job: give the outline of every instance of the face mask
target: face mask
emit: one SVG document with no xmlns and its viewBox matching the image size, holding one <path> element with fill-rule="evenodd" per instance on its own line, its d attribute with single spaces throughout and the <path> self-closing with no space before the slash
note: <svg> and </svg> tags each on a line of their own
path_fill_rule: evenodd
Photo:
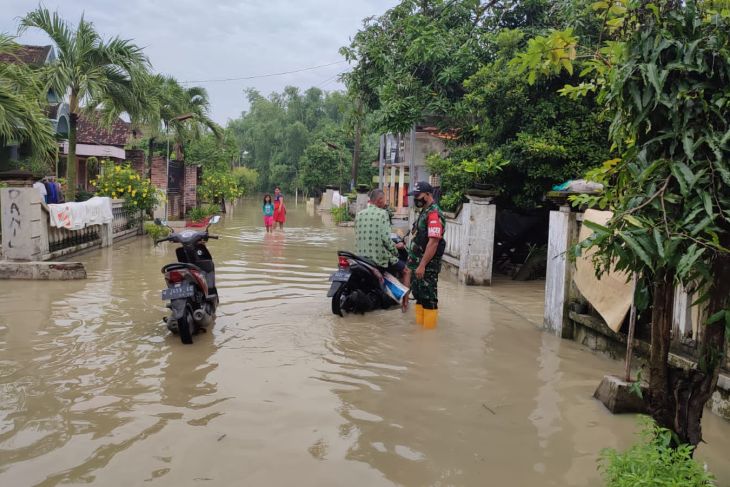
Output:
<svg viewBox="0 0 730 487">
<path fill-rule="evenodd" d="M 418 198 L 414 200 L 416 208 L 422 208 L 426 205 L 426 201 L 423 199 Z"/>
</svg>

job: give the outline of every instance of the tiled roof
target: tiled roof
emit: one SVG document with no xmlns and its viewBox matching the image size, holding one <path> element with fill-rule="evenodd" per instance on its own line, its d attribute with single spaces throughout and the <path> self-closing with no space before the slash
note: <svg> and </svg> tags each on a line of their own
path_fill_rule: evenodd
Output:
<svg viewBox="0 0 730 487">
<path fill-rule="evenodd" d="M 19 61 L 26 64 L 34 66 L 40 66 L 44 64 L 53 46 L 42 46 L 20 45 L 19 48 L 11 53 L 0 54 L 0 62 L 14 63 Z"/>
<path fill-rule="evenodd" d="M 116 119 L 111 128 L 101 127 L 99 125 L 93 117 L 89 118 L 88 116 L 80 115 L 77 124 L 77 143 L 83 144 L 110 145 L 122 147 L 126 144 L 131 134 L 131 124 L 120 119 Z"/>
</svg>

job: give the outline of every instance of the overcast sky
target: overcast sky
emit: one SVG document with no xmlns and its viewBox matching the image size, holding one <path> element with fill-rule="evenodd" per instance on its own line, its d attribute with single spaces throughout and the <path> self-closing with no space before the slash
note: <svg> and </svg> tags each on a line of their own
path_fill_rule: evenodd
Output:
<svg viewBox="0 0 730 487">
<path fill-rule="evenodd" d="M 290 71 L 342 61 L 338 51 L 359 29 L 365 17 L 381 14 L 398 3 L 397 0 L 124 0 L 48 0 L 42 3 L 51 10 L 58 10 L 64 19 L 76 23 L 83 12 L 104 37 L 116 35 L 133 40 L 145 49 L 155 71 L 171 75 L 181 81 L 234 78 Z M 318 86 L 326 90 L 342 88 L 335 77 L 349 67 L 345 62 L 334 65 L 289 75 L 238 81 L 197 83 L 208 89 L 212 104 L 213 119 L 223 124 L 230 118 L 236 118 L 246 107 L 243 90 L 249 86 L 266 94 L 292 84 L 304 88 Z M 39 5 L 33 0 L 0 0 L 2 7 L 0 15 L 0 32 L 16 34 L 18 18 Z M 48 44 L 49 40 L 38 32 L 28 31 L 18 42 L 29 44 Z"/>
</svg>

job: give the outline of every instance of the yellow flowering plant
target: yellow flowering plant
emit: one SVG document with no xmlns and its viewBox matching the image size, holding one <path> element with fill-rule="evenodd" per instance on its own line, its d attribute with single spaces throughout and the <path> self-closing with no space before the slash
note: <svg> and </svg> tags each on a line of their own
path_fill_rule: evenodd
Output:
<svg viewBox="0 0 730 487">
<path fill-rule="evenodd" d="M 100 177 L 90 183 L 96 187 L 96 195 L 110 197 L 114 199 L 125 199 L 128 207 L 132 209 L 147 211 L 153 209 L 158 202 L 158 193 L 149 179 L 143 179 L 129 164 L 117 165 L 110 161 L 103 161 Z"/>
<path fill-rule="evenodd" d="M 230 173 L 218 172 L 212 172 L 204 175 L 202 183 L 198 188 L 198 194 L 202 200 L 212 203 L 219 203 L 225 200 L 229 201 L 244 195 L 243 189 L 239 186 L 237 178 Z"/>
</svg>

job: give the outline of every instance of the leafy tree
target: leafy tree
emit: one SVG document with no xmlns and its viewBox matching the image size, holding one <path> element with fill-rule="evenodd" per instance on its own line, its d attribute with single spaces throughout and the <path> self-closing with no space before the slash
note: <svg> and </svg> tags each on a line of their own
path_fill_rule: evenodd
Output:
<svg viewBox="0 0 730 487">
<path fill-rule="evenodd" d="M 82 110 L 92 113 L 98 111 L 102 116 L 99 122 L 110 124 L 124 111 L 135 117 L 142 113 L 144 93 L 137 89 L 141 85 L 134 82 L 135 77 L 144 73 L 150 64 L 139 47 L 127 40 L 116 37 L 104 41 L 92 24 L 82 16 L 75 29 L 56 13 L 51 13 L 42 6 L 23 17 L 20 22 L 20 33 L 32 27 L 43 31 L 52 39 L 58 50 L 58 59 L 44 72 L 48 85 L 57 93 L 69 93 L 70 122 L 68 139 L 69 145 L 66 176 L 68 180 L 67 198 L 73 201 L 77 185 L 76 174 L 76 142 L 78 117 Z"/>
<path fill-rule="evenodd" d="M 232 134 L 228 131 L 224 131 L 221 138 L 216 137 L 213 133 L 206 133 L 201 137 L 196 139 L 192 139 L 187 146 L 185 159 L 186 163 L 202 166 L 204 170 L 217 171 L 224 171 L 229 170 L 238 162 L 240 155 L 237 145 Z"/>
<path fill-rule="evenodd" d="M 343 160 L 349 166 L 344 172 L 345 176 L 351 174 L 350 165 L 355 151 L 351 142 L 355 137 L 354 123 L 348 97 L 340 92 L 326 93 L 317 88 L 311 88 L 301 93 L 298 88 L 288 87 L 281 93 L 273 93 L 268 98 L 253 90 L 247 92 L 250 108 L 240 118 L 229 123 L 228 129 L 233 135 L 242 154 L 243 163 L 258 172 L 261 187 L 269 189 L 278 184 L 286 191 L 293 191 L 296 187 L 317 193 L 328 184 L 340 184 L 339 177 L 340 151 Z M 370 161 L 377 157 L 378 147 L 376 137 L 365 117 L 361 125 L 360 148 L 357 152 L 360 157 Z M 313 161 L 320 161 L 331 170 L 330 163 L 338 165 L 337 178 L 325 170 L 313 166 Z M 335 155 L 323 152 L 324 140 L 338 146 Z M 373 176 L 368 168 L 359 168 L 356 175 L 366 181 Z"/>
<path fill-rule="evenodd" d="M 324 140 L 318 140 L 310 145 L 304 152 L 301 163 L 301 171 L 299 179 L 305 191 L 314 194 L 318 194 L 328 185 L 346 188 L 349 174 L 344 162 L 345 153 L 340 146 Z"/>
<path fill-rule="evenodd" d="M 540 204 L 544 194 L 553 185 L 574 177 L 605 159 L 607 128 L 592 100 L 584 99 L 567 102 L 556 93 L 558 87 L 571 80 L 571 74 L 535 86 L 509 69 L 508 64 L 516 52 L 537 35 L 571 22 L 575 2 L 534 0 L 495 2 L 426 0 L 405 0 L 382 16 L 368 20 L 349 46 L 340 51 L 355 67 L 345 78 L 352 97 L 371 111 L 374 125 L 382 131 L 407 132 L 416 124 L 434 124 L 459 135 L 458 140 L 450 144 L 450 164 L 456 166 L 442 182 L 447 197 L 454 202 L 459 200 L 447 193 L 462 194 L 469 186 L 469 178 L 454 173 L 464 160 L 485 159 L 500 151 L 512 163 L 491 179 L 503 196 L 499 204 L 532 207 Z M 586 28 L 592 33 L 593 25 L 586 22 Z"/>
<path fill-rule="evenodd" d="M 357 94 L 358 100 L 375 113 L 377 124 L 381 129 L 396 132 L 408 132 L 414 124 L 423 122 L 426 117 L 432 117 L 449 129 L 459 112 L 458 103 L 464 95 L 463 81 L 478 70 L 487 59 L 483 41 L 488 22 L 486 12 L 495 1 L 483 6 L 479 1 L 405 0 L 380 17 L 366 19 L 362 28 L 354 37 L 350 45 L 341 49 L 341 54 L 354 65 L 352 71 L 344 76 L 349 89 Z"/>
<path fill-rule="evenodd" d="M 595 16 L 605 27 L 605 41 L 581 66 L 587 81 L 561 90 L 566 95 L 578 97 L 594 91 L 613 118 L 610 132 L 619 157 L 607 162 L 591 175 L 608 186 L 605 194 L 598 198 L 581 198 L 579 202 L 610 208 L 615 214 L 605 227 L 588 223 L 595 233 L 582 247 L 597 246 L 597 274 L 613 268 L 640 275 L 639 297 L 651 289 L 651 349 L 648 405 L 658 424 L 675 432 L 679 442 L 696 445 L 702 440 L 701 419 L 705 405 L 714 391 L 726 347 L 726 330 L 730 325 L 730 205 L 730 123 L 726 114 L 730 96 L 730 10 L 726 1 L 658 1 L 654 3 L 614 0 L 594 3 Z M 700 333 L 696 367 L 686 370 L 671 366 L 669 357 L 675 286 L 679 284 L 694 290 L 706 307 L 708 317 Z M 539 76 L 573 68 L 580 43 L 568 30 L 541 37 L 514 61 L 518 67 Z"/>
<path fill-rule="evenodd" d="M 198 194 L 203 201 L 219 204 L 243 196 L 245 189 L 239 186 L 239 181 L 234 175 L 229 172 L 219 171 L 212 171 L 203 175 L 203 179 L 202 183 L 197 189 Z"/>
<path fill-rule="evenodd" d="M 502 192 L 501 203 L 521 207 L 533 207 L 539 205 L 546 191 L 556 184 L 576 177 L 605 160 L 609 154 L 607 144 L 608 125 L 591 97 L 573 100 L 562 98 L 556 90 L 575 78 L 569 74 L 530 85 L 524 76 L 511 70 L 508 65 L 518 49 L 524 46 L 527 33 L 530 29 L 504 29 L 491 38 L 495 49 L 493 60 L 464 82 L 467 92 L 463 102 L 465 109 L 462 140 L 453 151 L 452 157 L 458 162 L 475 158 L 483 160 L 500 151 L 510 163 L 502 172 L 493 177 L 494 183 Z"/>
<path fill-rule="evenodd" d="M 259 173 L 256 170 L 245 167 L 237 167 L 233 169 L 233 174 L 237 181 L 238 187 L 243 189 L 243 191 L 247 194 L 258 188 Z"/>
<path fill-rule="evenodd" d="M 21 143 L 28 142 L 33 149 L 33 156 L 44 162 L 48 161 L 56 151 L 56 144 L 52 128 L 43 110 L 46 103 L 46 96 L 47 92 L 41 80 L 39 72 L 22 63 L 0 62 L 0 145 L 5 145 L 11 142 Z M 0 34 L 0 55 L 7 56 L 14 56 L 19 47 L 10 36 Z"/>
</svg>

